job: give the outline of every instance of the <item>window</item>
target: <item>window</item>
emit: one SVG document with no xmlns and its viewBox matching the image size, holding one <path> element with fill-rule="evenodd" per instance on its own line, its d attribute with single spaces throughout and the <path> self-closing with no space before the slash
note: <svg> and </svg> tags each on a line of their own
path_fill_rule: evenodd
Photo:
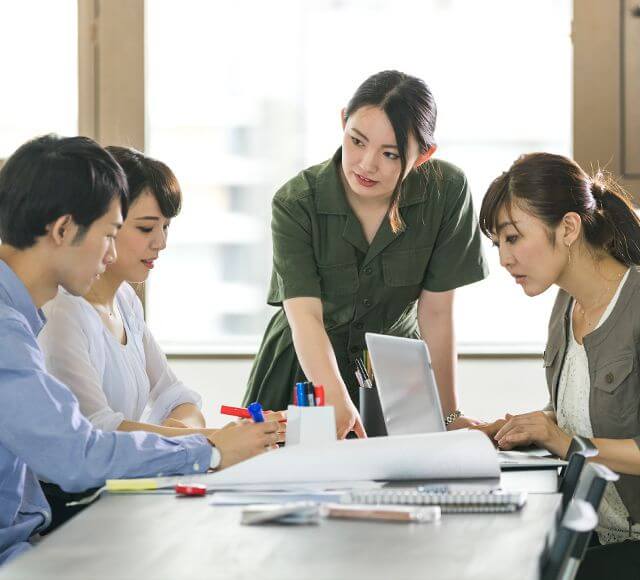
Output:
<svg viewBox="0 0 640 580">
<path fill-rule="evenodd" d="M 2 89 L 0 93 L 0 159 L 7 157 L 24 142 L 36 136 L 53 132 L 63 135 L 78 134 L 78 54 L 77 0 L 22 0 L 18 2 L 0 2 L 0 53 L 2 57 Z"/>
<path fill-rule="evenodd" d="M 194 351 L 204 344 L 207 350 L 254 350 L 273 311 L 265 303 L 271 266 L 269 221 L 271 197 L 278 187 L 303 168 L 329 158 L 341 142 L 339 112 L 362 79 L 379 70 L 396 68 L 423 78 L 434 91 L 439 110 L 437 132 L 438 156 L 458 164 L 467 173 L 478 209 L 486 186 L 522 153 L 537 150 L 571 154 L 571 0 L 487 0 L 481 3 L 461 0 L 338 0 L 214 3 L 203 0 L 184 0 L 177 11 L 173 3 L 148 0 L 146 8 L 147 58 L 147 151 L 173 167 L 185 193 L 184 210 L 171 226 L 170 244 L 147 286 L 148 323 L 168 351 Z M 529 300 L 498 267 L 496 252 L 487 246 L 492 272 L 488 280 L 461 290 L 457 302 L 457 337 L 462 349 L 541 350 L 552 294 Z"/>
</svg>

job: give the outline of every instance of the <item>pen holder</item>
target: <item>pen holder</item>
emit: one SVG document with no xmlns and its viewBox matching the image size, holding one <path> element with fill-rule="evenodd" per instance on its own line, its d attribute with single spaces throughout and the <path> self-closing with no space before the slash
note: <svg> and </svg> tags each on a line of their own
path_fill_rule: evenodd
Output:
<svg viewBox="0 0 640 580">
<path fill-rule="evenodd" d="M 287 415 L 286 445 L 330 443 L 337 440 L 336 432 L 335 415 L 334 406 L 304 407 L 289 405 Z"/>
<path fill-rule="evenodd" d="M 376 387 L 369 388 L 359 388 L 359 409 L 360 415 L 363 425 L 368 437 L 372 437 L 387 436 L 387 429 L 377 389 Z"/>
</svg>

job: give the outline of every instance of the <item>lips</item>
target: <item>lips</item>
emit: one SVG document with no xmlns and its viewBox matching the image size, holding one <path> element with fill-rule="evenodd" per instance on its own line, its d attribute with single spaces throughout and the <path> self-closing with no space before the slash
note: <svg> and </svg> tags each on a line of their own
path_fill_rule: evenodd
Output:
<svg viewBox="0 0 640 580">
<path fill-rule="evenodd" d="M 153 269 L 154 267 L 155 258 L 150 260 L 141 260 L 142 263 L 149 269 Z"/>
<path fill-rule="evenodd" d="M 354 172 L 354 177 L 355 175 L 356 179 L 361 186 L 369 188 L 372 187 L 378 183 L 377 181 L 369 179 L 359 174 Z"/>
<path fill-rule="evenodd" d="M 521 284 L 525 281 L 527 277 L 524 275 L 520 275 L 512 274 L 517 284 Z"/>
</svg>

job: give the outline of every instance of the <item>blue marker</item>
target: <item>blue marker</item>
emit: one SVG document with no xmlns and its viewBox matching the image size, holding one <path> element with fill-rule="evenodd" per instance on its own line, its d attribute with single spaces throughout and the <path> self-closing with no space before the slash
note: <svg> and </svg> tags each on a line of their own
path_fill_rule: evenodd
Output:
<svg viewBox="0 0 640 580">
<path fill-rule="evenodd" d="M 259 423 L 264 422 L 263 410 L 261 405 L 259 402 L 255 402 L 248 405 L 247 409 L 251 415 L 255 423 Z"/>
<path fill-rule="evenodd" d="M 308 406 L 308 402 L 306 386 L 305 382 L 297 382 L 296 385 L 297 398 L 298 402 L 298 406 Z"/>
</svg>

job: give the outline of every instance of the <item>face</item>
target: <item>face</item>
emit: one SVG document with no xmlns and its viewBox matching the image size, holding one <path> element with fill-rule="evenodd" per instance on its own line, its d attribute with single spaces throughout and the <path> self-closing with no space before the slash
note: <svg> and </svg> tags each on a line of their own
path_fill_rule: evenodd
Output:
<svg viewBox="0 0 640 580">
<path fill-rule="evenodd" d="M 400 176 L 401 164 L 393 128 L 385 112 L 378 107 L 368 106 L 357 110 L 349 117 L 344 125 L 342 156 L 342 169 L 347 182 L 353 194 L 367 198 L 386 198 L 391 196 Z M 403 178 L 404 179 L 414 165 L 419 156 L 419 147 L 414 137 L 410 135 L 407 150 L 407 165 Z"/>
<path fill-rule="evenodd" d="M 514 281 L 521 286 L 528 296 L 539 295 L 560 279 L 568 263 L 568 251 L 561 234 L 561 226 L 552 231 L 539 219 L 513 204 L 509 215 L 504 207 L 499 211 L 497 231 L 492 236 L 493 244 L 498 247 L 501 265 L 514 277 Z M 551 243 L 550 234 L 557 243 Z"/>
<path fill-rule="evenodd" d="M 86 294 L 93 283 L 116 258 L 115 239 L 122 225 L 121 205 L 119 199 L 114 199 L 111 204 L 107 213 L 93 223 L 82 238 L 76 238 L 78 227 L 72 223 L 61 228 L 62 235 L 60 243 L 61 252 L 57 256 L 59 277 L 58 283 L 69 292 L 74 295 L 79 296 Z"/>
<path fill-rule="evenodd" d="M 145 281 L 148 277 L 160 252 L 166 248 L 168 230 L 171 220 L 164 217 L 153 194 L 149 192 L 143 192 L 130 207 L 126 220 L 118 236 L 116 245 L 118 260 L 109 266 L 109 272 L 128 282 L 139 283 Z"/>
</svg>

